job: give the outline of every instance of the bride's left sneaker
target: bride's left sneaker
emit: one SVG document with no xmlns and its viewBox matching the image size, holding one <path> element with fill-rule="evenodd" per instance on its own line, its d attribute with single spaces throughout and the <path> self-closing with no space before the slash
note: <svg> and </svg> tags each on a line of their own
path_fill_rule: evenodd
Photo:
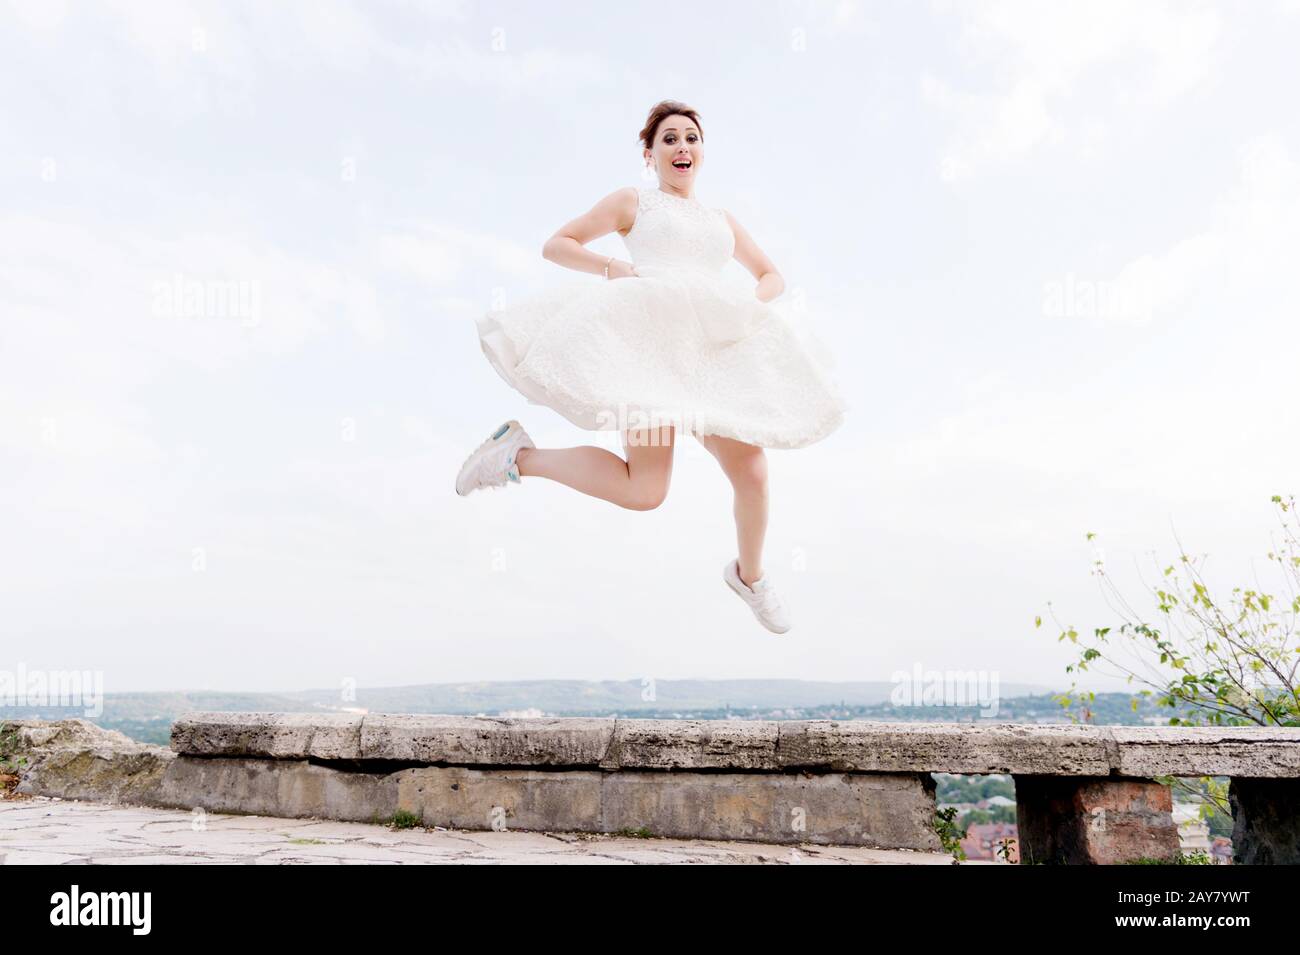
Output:
<svg viewBox="0 0 1300 955">
<path fill-rule="evenodd" d="M 474 490 L 487 487 L 504 487 L 509 482 L 522 483 L 516 460 L 517 452 L 523 448 L 535 448 L 534 444 L 518 421 L 512 419 L 498 427 L 467 459 L 461 468 L 456 481 L 456 494 L 463 496 Z"/>
<path fill-rule="evenodd" d="M 740 578 L 738 567 L 738 559 L 732 559 L 724 569 L 724 579 L 730 588 L 740 596 L 748 605 L 762 625 L 774 633 L 783 633 L 788 631 L 792 625 L 789 612 L 780 596 L 775 590 L 767 574 L 755 581 L 752 586 L 746 585 Z"/>
</svg>

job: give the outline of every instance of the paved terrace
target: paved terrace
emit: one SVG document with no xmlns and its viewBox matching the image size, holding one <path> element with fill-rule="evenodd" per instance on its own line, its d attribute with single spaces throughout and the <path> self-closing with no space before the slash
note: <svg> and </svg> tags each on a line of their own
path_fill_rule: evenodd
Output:
<svg viewBox="0 0 1300 955">
<path fill-rule="evenodd" d="M 638 864 L 879 865 L 953 865 L 950 854 L 844 846 L 781 845 L 742 841 L 684 840 L 609 834 L 448 829 L 443 827 L 399 829 L 363 823 L 316 819 L 293 819 L 92 803 L 21 794 L 0 801 L 0 864 L 85 864 L 108 865 L 199 864 L 354 864 L 373 865 L 463 864 L 628 865 Z M 1001 864 L 968 859 L 963 865 Z"/>
</svg>

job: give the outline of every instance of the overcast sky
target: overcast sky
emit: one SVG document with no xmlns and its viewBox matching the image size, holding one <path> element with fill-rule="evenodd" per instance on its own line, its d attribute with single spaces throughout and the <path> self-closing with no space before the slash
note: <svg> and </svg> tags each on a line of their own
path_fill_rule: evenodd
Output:
<svg viewBox="0 0 1300 955">
<path fill-rule="evenodd" d="M 1095 544 L 1134 607 L 1154 611 L 1142 583 L 1184 543 L 1226 587 L 1266 581 L 1276 494 L 1299 491 L 1296 262 L 1300 247 L 1300 113 L 1295 102 L 1300 3 L 628 3 L 36 2 L 0 6 L 0 429 L 2 668 L 103 670 L 106 689 L 282 689 L 500 679 L 766 678 L 881 680 L 911 668 L 995 671 L 1002 679 L 1068 686 L 1072 653 L 1032 620 L 1049 609 L 1081 630 L 1116 624 L 1091 575 Z M 720 578 L 735 548 L 729 484 L 696 441 L 682 440 L 667 502 L 655 512 L 628 512 L 541 479 L 461 499 L 452 490 L 459 463 L 502 420 L 519 417 L 540 446 L 619 445 L 615 434 L 582 432 L 508 388 L 479 351 L 474 316 L 558 283 L 600 281 L 542 260 L 542 241 L 614 188 L 644 183 L 637 133 L 651 104 L 676 97 L 700 110 L 706 151 L 696 196 L 733 212 L 777 264 L 814 331 L 832 347 L 850 411 L 843 428 L 809 449 L 771 452 L 772 512 L 765 566 L 790 603 L 796 626 L 782 637 L 765 632 Z M 244 307 L 185 309 L 187 282 L 214 294 L 232 282 Z M 614 234 L 591 247 L 627 257 Z"/>
</svg>

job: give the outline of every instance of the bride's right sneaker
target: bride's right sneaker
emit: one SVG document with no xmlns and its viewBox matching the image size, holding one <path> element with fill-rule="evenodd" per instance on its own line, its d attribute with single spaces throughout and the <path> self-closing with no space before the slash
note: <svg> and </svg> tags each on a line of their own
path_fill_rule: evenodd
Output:
<svg viewBox="0 0 1300 955">
<path fill-rule="evenodd" d="M 477 489 L 488 487 L 504 487 L 508 482 L 521 483 L 516 457 L 518 450 L 525 448 L 535 448 L 534 444 L 518 421 L 512 419 L 499 427 L 469 456 L 461 468 L 456 481 L 456 491 L 458 495 L 464 496 Z"/>
<path fill-rule="evenodd" d="M 733 558 L 723 569 L 723 577 L 728 586 L 744 600 L 760 623 L 771 632 L 784 633 L 790 630 L 792 625 L 791 615 L 783 600 L 777 592 L 767 574 L 755 581 L 752 586 L 746 585 L 740 577 L 738 559 Z"/>
</svg>

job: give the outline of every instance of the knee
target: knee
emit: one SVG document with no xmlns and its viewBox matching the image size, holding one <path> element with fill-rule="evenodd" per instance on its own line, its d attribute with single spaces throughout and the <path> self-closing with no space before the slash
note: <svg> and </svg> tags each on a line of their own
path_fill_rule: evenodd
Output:
<svg viewBox="0 0 1300 955">
<path fill-rule="evenodd" d="M 766 491 L 768 478 L 767 459 L 760 449 L 757 453 L 749 454 L 734 462 L 728 470 L 728 475 L 736 491 L 744 493 L 762 493 Z"/>
<path fill-rule="evenodd" d="M 660 506 L 666 498 L 668 490 L 668 482 L 659 482 L 657 483 L 647 483 L 635 488 L 625 506 L 632 510 L 645 511 L 652 510 Z"/>
</svg>

